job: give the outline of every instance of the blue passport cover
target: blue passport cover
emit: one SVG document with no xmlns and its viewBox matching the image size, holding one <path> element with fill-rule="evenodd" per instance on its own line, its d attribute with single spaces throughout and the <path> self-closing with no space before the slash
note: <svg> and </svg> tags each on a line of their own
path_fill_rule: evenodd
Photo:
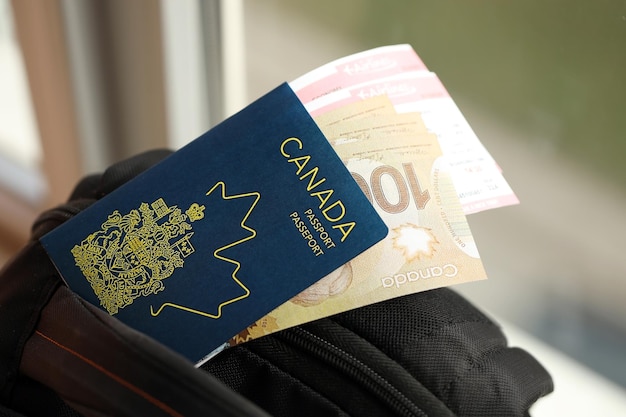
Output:
<svg viewBox="0 0 626 417">
<path fill-rule="evenodd" d="M 88 301 L 99 306 L 130 326 L 151 336 L 195 362 L 199 362 L 230 338 L 292 297 L 385 237 L 387 228 L 303 106 L 287 84 L 283 84 L 43 237 L 41 241 L 68 286 Z M 321 226 L 310 215 L 320 220 Z"/>
</svg>

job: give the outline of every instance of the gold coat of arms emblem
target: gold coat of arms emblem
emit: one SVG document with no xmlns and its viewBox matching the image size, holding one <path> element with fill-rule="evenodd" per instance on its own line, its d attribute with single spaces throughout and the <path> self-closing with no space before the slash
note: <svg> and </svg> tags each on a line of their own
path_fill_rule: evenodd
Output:
<svg viewBox="0 0 626 417">
<path fill-rule="evenodd" d="M 140 207 L 123 215 L 116 209 L 102 225 L 101 229 L 91 234 L 71 250 L 77 264 L 103 306 L 112 316 L 139 297 L 155 294 L 165 289 L 164 280 L 171 276 L 176 269 L 184 267 L 184 260 L 195 251 L 191 241 L 193 235 L 192 222 L 203 219 L 205 206 L 194 203 L 184 212 L 176 206 L 168 206 L 161 197 L 150 204 L 143 202 Z"/>
</svg>

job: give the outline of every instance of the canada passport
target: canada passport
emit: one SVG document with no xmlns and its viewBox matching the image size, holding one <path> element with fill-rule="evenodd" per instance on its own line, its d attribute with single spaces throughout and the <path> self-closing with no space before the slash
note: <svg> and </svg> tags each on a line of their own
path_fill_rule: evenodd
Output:
<svg viewBox="0 0 626 417">
<path fill-rule="evenodd" d="M 41 241 L 68 286 L 81 296 L 132 327 L 151 336 L 197 363 L 237 333 L 385 237 L 387 228 L 288 84 L 283 84 L 43 237 Z"/>
</svg>

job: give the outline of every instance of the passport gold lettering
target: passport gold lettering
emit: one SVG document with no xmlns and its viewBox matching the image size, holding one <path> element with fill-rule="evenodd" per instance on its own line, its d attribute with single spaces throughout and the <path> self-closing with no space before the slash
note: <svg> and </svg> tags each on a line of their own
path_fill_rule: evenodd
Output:
<svg viewBox="0 0 626 417">
<path fill-rule="evenodd" d="M 324 228 L 321 222 L 315 215 L 312 209 L 307 209 L 305 213 L 311 225 L 315 231 L 319 233 L 320 238 L 328 250 L 329 249 L 335 247 L 335 244 L 332 239 L 328 233 Z"/>
<path fill-rule="evenodd" d="M 326 180 L 326 178 L 323 178 L 314 184 L 313 183 L 314 180 L 319 170 L 320 169 L 316 166 L 310 171 L 301 177 L 300 176 L 300 180 L 303 180 L 307 175 L 308 177 L 311 173 L 312 174 L 308 184 L 307 187 L 307 191 L 310 191 L 315 188 Z"/>
<path fill-rule="evenodd" d="M 301 218 L 297 212 L 292 212 L 290 216 L 296 228 L 301 234 L 305 240 L 308 246 L 316 257 L 324 254 L 324 253 L 321 247 L 317 242 L 310 231 L 305 223 Z"/>
<path fill-rule="evenodd" d="M 310 192 L 311 197 L 316 197 L 320 202 L 318 207 L 327 221 L 333 223 L 332 228 L 341 232 L 341 242 L 344 242 L 356 225 L 356 222 L 343 220 L 346 215 L 346 208 L 341 199 L 333 199 L 334 189 L 322 189 L 317 192 L 317 188 L 327 180 L 324 176 L 318 180 L 319 166 L 314 166 L 306 171 L 307 165 L 311 162 L 312 156 L 307 154 L 301 155 L 300 154 L 304 147 L 302 140 L 296 137 L 286 138 L 281 144 L 280 149 L 281 155 L 287 159 L 287 162 L 292 163 L 297 167 L 296 172 L 300 181 L 308 179 L 306 191 Z M 287 149 L 295 148 L 293 151 Z"/>
</svg>

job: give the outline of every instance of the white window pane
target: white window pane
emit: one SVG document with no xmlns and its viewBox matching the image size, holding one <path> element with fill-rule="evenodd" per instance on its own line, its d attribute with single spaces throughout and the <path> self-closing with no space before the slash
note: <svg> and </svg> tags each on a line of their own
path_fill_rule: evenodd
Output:
<svg viewBox="0 0 626 417">
<path fill-rule="evenodd" d="M 0 179 L 0 183 L 6 188 L 10 189 L 29 201 L 36 201 L 43 193 L 44 188 L 39 169 L 41 154 L 38 132 L 32 106 L 28 83 L 20 49 L 15 36 L 11 10 L 8 0 L 0 0 Z"/>
<path fill-rule="evenodd" d="M 26 167 L 35 169 L 41 157 L 38 135 L 30 97 L 26 75 L 19 46 L 15 37 L 10 6 L 7 0 L 0 0 L 0 91 L 3 91 L 0 95 L 0 153 Z"/>
</svg>

